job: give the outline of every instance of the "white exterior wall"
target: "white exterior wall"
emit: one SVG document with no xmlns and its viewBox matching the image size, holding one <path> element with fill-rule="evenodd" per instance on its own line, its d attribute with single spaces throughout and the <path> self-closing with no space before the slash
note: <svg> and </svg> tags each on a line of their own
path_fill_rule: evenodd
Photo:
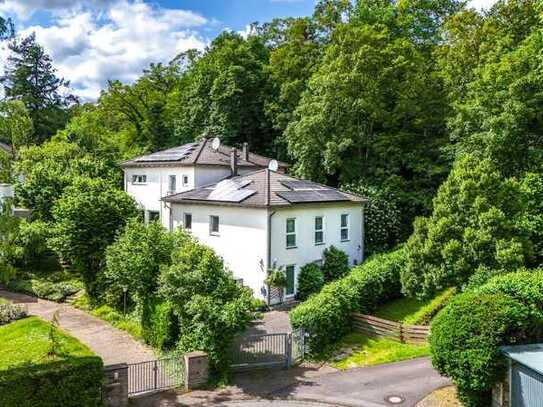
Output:
<svg viewBox="0 0 543 407">
<path fill-rule="evenodd" d="M 297 278 L 300 267 L 308 263 L 322 260 L 322 254 L 324 249 L 333 245 L 346 253 L 349 257 L 349 265 L 362 262 L 364 250 L 363 245 L 363 208 L 361 204 L 311 204 L 313 205 L 297 206 L 277 210 L 271 219 L 271 263 L 275 263 L 279 266 L 295 265 L 295 293 L 297 289 Z M 296 248 L 286 248 L 286 222 L 287 218 L 296 218 Z M 324 243 L 316 245 L 314 239 L 315 216 L 324 216 Z M 349 214 L 349 241 L 341 241 L 340 232 L 340 224 L 341 214 Z"/>
<path fill-rule="evenodd" d="M 236 279 L 243 279 L 243 284 L 251 288 L 255 297 L 265 298 L 261 291 L 266 276 L 267 238 L 267 209 L 228 206 L 172 204 L 173 227 L 178 227 L 182 225 L 183 213 L 192 213 L 192 227 L 191 234 L 197 238 L 200 242 L 212 248 L 218 255 L 222 257 L 227 268 L 231 271 Z M 219 216 L 219 235 L 210 235 L 209 215 Z"/>
</svg>

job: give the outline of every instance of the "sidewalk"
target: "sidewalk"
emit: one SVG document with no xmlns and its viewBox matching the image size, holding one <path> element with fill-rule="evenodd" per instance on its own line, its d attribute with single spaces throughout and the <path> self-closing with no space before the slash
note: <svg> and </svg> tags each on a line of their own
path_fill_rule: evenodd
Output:
<svg viewBox="0 0 543 407">
<path fill-rule="evenodd" d="M 34 315 L 46 320 L 51 320 L 55 312 L 59 309 L 59 326 L 68 333 L 87 345 L 91 350 L 101 357 L 105 365 L 120 363 L 134 363 L 156 359 L 152 350 L 133 338 L 129 334 L 114 327 L 108 323 L 90 315 L 68 304 L 61 304 L 18 293 L 13 293 L 0 288 L 0 297 L 7 299 L 14 303 L 23 304 L 27 306 L 29 314 Z"/>
</svg>

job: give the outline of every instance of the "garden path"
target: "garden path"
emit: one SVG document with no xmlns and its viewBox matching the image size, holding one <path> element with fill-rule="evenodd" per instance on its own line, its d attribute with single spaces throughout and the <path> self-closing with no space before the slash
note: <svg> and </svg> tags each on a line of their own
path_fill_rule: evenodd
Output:
<svg viewBox="0 0 543 407">
<path fill-rule="evenodd" d="M 112 326 L 108 323 L 68 304 L 61 304 L 18 293 L 13 293 L 0 288 L 0 297 L 15 303 L 27 305 L 28 313 L 50 321 L 55 313 L 59 311 L 58 318 L 59 326 L 65 331 L 78 339 L 103 359 L 104 365 L 108 365 L 125 362 L 134 363 L 156 359 L 152 350 L 136 340 L 127 333 Z"/>
</svg>

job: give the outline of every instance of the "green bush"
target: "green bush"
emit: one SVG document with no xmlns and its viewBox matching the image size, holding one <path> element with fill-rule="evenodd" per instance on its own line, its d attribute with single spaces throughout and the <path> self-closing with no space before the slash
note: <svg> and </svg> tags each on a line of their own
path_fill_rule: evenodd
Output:
<svg viewBox="0 0 543 407">
<path fill-rule="evenodd" d="M 404 260 L 404 254 L 402 249 L 384 254 L 375 255 L 364 263 L 356 267 L 345 277 L 324 286 L 320 293 L 311 297 L 288 314 L 294 328 L 304 328 L 309 334 L 308 342 L 311 353 L 316 354 L 324 351 L 332 344 L 348 332 L 351 325 L 351 313 L 356 311 L 365 312 L 371 312 L 378 304 L 399 296 L 400 292 L 399 273 Z"/>
<path fill-rule="evenodd" d="M 42 365 L 31 365 L 13 368 L 0 372 L 0 406 L 5 407 L 38 406 L 43 407 L 95 407 L 101 405 L 101 390 L 103 373 L 102 360 L 98 357 L 90 356 L 86 357 L 72 357 L 65 361 L 49 363 Z"/>
<path fill-rule="evenodd" d="M 333 245 L 323 251 L 323 263 L 322 270 L 325 282 L 330 282 L 339 278 L 343 276 L 348 273 L 349 267 L 348 256 L 342 251 L 338 249 Z"/>
<path fill-rule="evenodd" d="M 143 335 L 145 342 L 157 349 L 164 350 L 169 350 L 174 348 L 180 335 L 179 322 L 175 314 L 171 303 L 167 301 L 157 303 L 157 302 L 151 303 L 150 308 L 146 314 L 145 310 L 143 315 L 147 314 L 145 318 L 142 318 L 143 321 L 147 321 L 147 324 L 143 328 Z"/>
<path fill-rule="evenodd" d="M 7 283 L 7 288 L 12 291 L 25 293 L 31 295 L 53 301 L 60 302 L 64 301 L 68 297 L 78 292 L 82 289 L 82 284 L 79 280 L 75 279 L 64 281 L 55 282 L 36 278 L 29 278 L 31 279 L 12 280 Z"/>
<path fill-rule="evenodd" d="M 499 351 L 501 345 L 530 342 L 540 331 L 543 322 L 541 315 L 523 301 L 528 299 L 537 289 L 522 281 L 522 276 L 515 276 L 510 284 L 502 276 L 477 290 L 462 294 L 456 297 L 435 317 L 431 326 L 430 343 L 434 367 L 442 374 L 450 377 L 457 386 L 461 400 L 468 407 L 482 407 L 490 404 L 490 394 L 492 386 L 503 374 L 504 360 Z"/>
<path fill-rule="evenodd" d="M 324 278 L 323 273 L 320 267 L 315 263 L 309 263 L 301 267 L 298 278 L 298 287 L 297 298 L 302 301 L 307 299 L 311 295 L 315 293 L 319 292 L 324 284 Z"/>
</svg>

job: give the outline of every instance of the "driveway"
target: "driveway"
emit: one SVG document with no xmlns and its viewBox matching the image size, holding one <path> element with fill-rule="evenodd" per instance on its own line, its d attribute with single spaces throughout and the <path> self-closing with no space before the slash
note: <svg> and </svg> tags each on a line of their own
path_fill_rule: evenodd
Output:
<svg viewBox="0 0 543 407">
<path fill-rule="evenodd" d="M 253 335 L 277 333 L 284 333 L 291 332 L 292 328 L 291 328 L 288 316 L 288 311 L 269 311 L 262 314 L 262 319 L 257 320 L 252 322 L 250 326 L 245 333 L 245 335 Z"/>
<path fill-rule="evenodd" d="M 15 303 L 26 305 L 30 314 L 50 321 L 57 310 L 59 311 L 59 327 L 85 344 L 94 352 L 102 358 L 104 365 L 108 365 L 125 362 L 134 363 L 156 359 L 152 350 L 134 339 L 127 333 L 117 329 L 108 323 L 90 315 L 68 304 L 61 304 L 18 293 L 13 293 L 0 289 L 0 296 Z"/>
<path fill-rule="evenodd" d="M 412 360 L 376 366 L 339 371 L 329 367 L 307 365 L 288 370 L 262 371 L 253 371 L 235 376 L 233 385 L 210 391 L 202 390 L 180 395 L 172 392 L 159 395 L 141 405 L 147 407 L 194 406 L 253 406 L 286 407 L 303 406 L 306 402 L 312 407 L 314 403 L 324 403 L 324 405 L 357 407 L 388 407 L 394 405 L 405 407 L 412 407 L 429 393 L 450 383 L 447 379 L 440 376 L 432 367 L 429 358 L 420 358 Z M 389 397 L 398 397 L 401 402 L 396 404 L 385 401 Z"/>
</svg>

